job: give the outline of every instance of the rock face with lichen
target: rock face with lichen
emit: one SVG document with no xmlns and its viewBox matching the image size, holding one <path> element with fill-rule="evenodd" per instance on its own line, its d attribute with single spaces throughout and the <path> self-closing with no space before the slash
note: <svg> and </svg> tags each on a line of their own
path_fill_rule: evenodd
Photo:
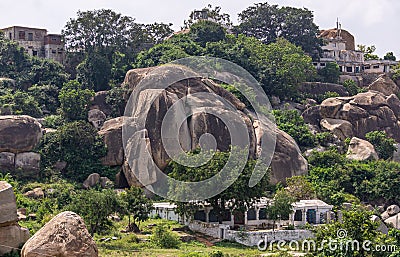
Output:
<svg viewBox="0 0 400 257">
<path fill-rule="evenodd" d="M 138 174 L 149 184 L 157 182 L 156 172 L 151 164 L 153 160 L 159 169 L 163 170 L 167 167 L 170 157 L 164 148 L 161 136 L 161 126 L 163 121 L 169 123 L 178 137 L 180 145 L 184 151 L 194 150 L 200 146 L 201 136 L 205 134 L 210 134 L 215 138 L 216 148 L 221 151 L 226 151 L 230 149 L 231 141 L 229 128 L 219 117 L 227 112 L 222 108 L 227 102 L 233 109 L 234 114 L 231 119 L 232 124 L 243 123 L 246 129 L 249 140 L 249 156 L 257 159 L 257 154 L 260 150 L 260 136 L 271 131 L 260 131 L 256 121 L 245 105 L 232 94 L 211 80 L 199 77 L 193 77 L 172 84 L 165 90 L 144 90 L 140 92 L 134 102 L 134 117 L 138 120 L 145 120 L 145 127 L 138 129 L 127 144 L 132 146 L 129 153 L 134 157 L 131 163 L 124 162 L 122 172 L 130 185 L 137 186 L 138 182 L 134 174 Z M 297 144 L 289 135 L 278 129 L 274 128 L 276 135 L 276 150 L 272 160 L 272 170 L 271 179 L 272 183 L 284 182 L 287 177 L 305 174 L 308 169 L 308 165 Z M 109 151 L 103 162 L 112 166 L 121 165 L 121 155 L 122 143 L 119 136 L 123 122 L 119 117 L 118 119 L 107 121 L 99 133 L 105 138 Z M 131 93 L 144 78 L 150 74 L 154 68 L 130 70 L 127 74 L 124 82 Z M 181 105 L 180 100 L 186 97 L 190 97 L 192 106 L 207 106 L 211 104 L 216 115 L 203 112 L 195 113 L 188 118 L 181 121 L 186 106 Z M 138 143 L 142 139 L 151 154 L 148 159 L 139 156 L 144 149 L 139 149 Z M 213 100 L 196 96 L 202 93 L 212 93 L 218 96 L 220 100 Z M 163 120 L 167 113 L 173 111 L 172 115 L 167 120 Z M 182 124 L 175 128 L 173 124 Z"/>
<path fill-rule="evenodd" d="M 398 142 L 400 142 L 400 101 L 396 95 L 392 94 L 387 96 L 380 92 L 370 90 L 370 91 L 349 97 L 336 97 L 327 99 L 321 103 L 318 108 L 319 113 L 315 114 L 316 107 L 312 110 L 307 110 L 303 113 L 303 117 L 308 121 L 319 121 L 319 123 L 311 124 L 319 126 L 323 129 L 331 132 L 341 139 L 356 137 L 361 139 L 365 139 L 365 135 L 369 132 L 374 131 L 384 131 Z"/>
</svg>

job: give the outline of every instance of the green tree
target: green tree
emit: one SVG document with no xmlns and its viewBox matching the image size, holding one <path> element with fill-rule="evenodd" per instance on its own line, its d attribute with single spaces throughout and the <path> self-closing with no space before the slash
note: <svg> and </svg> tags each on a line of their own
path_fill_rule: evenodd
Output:
<svg viewBox="0 0 400 257">
<path fill-rule="evenodd" d="M 14 91 L 10 90 L 4 94 L 0 94 L 0 107 L 4 109 L 8 110 L 9 114 L 18 115 L 29 115 L 36 118 L 39 118 L 43 116 L 42 110 L 41 110 L 37 101 L 32 96 L 25 92 L 18 90 Z"/>
<path fill-rule="evenodd" d="M 112 68 L 112 62 L 108 59 L 106 55 L 99 51 L 91 51 L 86 54 L 85 60 L 77 66 L 77 80 L 86 88 L 96 91 L 100 91 L 109 89 L 109 82 L 111 78 Z"/>
<path fill-rule="evenodd" d="M 364 59 L 367 60 L 379 60 L 379 56 L 378 56 L 375 54 L 374 53 L 376 49 L 377 48 L 373 45 L 371 46 L 361 45 L 357 45 L 359 51 L 360 51 L 364 53 Z"/>
<path fill-rule="evenodd" d="M 131 187 L 130 189 L 126 190 L 122 196 L 123 201 L 126 203 L 126 210 L 128 214 L 128 227 L 131 229 L 129 230 L 138 232 L 139 230 L 138 226 L 137 226 L 136 222 L 141 222 L 147 220 L 152 209 L 152 201 L 145 196 L 143 190 L 137 187 Z M 131 216 L 133 223 L 131 225 Z"/>
<path fill-rule="evenodd" d="M 282 37 L 294 44 L 301 47 L 306 52 L 311 53 L 318 52 L 320 48 L 320 42 L 317 36 L 319 32 L 318 26 L 314 23 L 313 19 L 314 19 L 312 11 L 305 8 L 283 7 L 278 7 L 278 5 L 271 5 L 267 3 L 259 3 L 249 7 L 239 14 L 239 25 L 234 29 L 239 33 L 254 37 L 267 44 L 274 42 L 280 37 Z"/>
<path fill-rule="evenodd" d="M 396 61 L 396 57 L 394 56 L 393 52 L 389 52 L 385 54 L 384 59 L 385 60 L 387 60 Z"/>
<path fill-rule="evenodd" d="M 281 189 L 276 192 L 276 193 L 272 201 L 267 208 L 267 212 L 269 219 L 273 220 L 273 229 L 275 229 L 275 224 L 277 220 L 283 219 L 287 220 L 289 219 L 289 215 L 292 213 L 293 209 L 292 205 L 295 201 L 295 198 L 290 195 L 286 190 L 282 189 Z"/>
<path fill-rule="evenodd" d="M 315 146 L 315 137 L 310 131 L 302 116 L 300 115 L 298 111 L 294 110 L 273 110 L 273 114 L 275 118 L 276 123 L 278 126 L 278 128 L 284 131 L 290 135 L 297 143 L 301 147 L 305 148 L 307 147 L 311 147 Z"/>
<path fill-rule="evenodd" d="M 225 13 L 221 13 L 221 7 L 219 6 L 214 7 L 210 4 L 206 7 L 201 10 L 207 14 L 207 19 L 219 24 L 226 28 L 230 28 L 232 25 L 232 23 L 230 19 L 230 15 Z M 181 29 L 185 29 L 191 28 L 191 26 L 195 23 L 194 16 L 194 11 L 189 15 L 189 19 L 184 21 L 184 27 Z"/>
<path fill-rule="evenodd" d="M 49 114 L 55 114 L 60 105 L 58 98 L 59 92 L 60 91 L 58 87 L 54 85 L 34 85 L 28 89 L 29 94 L 35 98 L 44 113 Z"/>
<path fill-rule="evenodd" d="M 107 219 L 110 215 L 118 211 L 120 202 L 119 202 L 117 194 L 112 190 L 107 190 L 97 191 L 93 189 L 80 191 L 80 194 L 76 195 L 71 204 L 66 208 L 80 215 L 84 219 L 89 231 L 92 236 L 97 233 L 105 232 L 113 224 Z"/>
<path fill-rule="evenodd" d="M 379 157 L 382 159 L 387 160 L 393 157 L 394 150 L 395 152 L 396 150 L 396 146 L 395 148 L 396 141 L 393 139 L 388 137 L 386 133 L 383 131 L 373 131 L 366 134 L 366 138 L 374 147 L 377 152 Z"/>
<path fill-rule="evenodd" d="M 102 139 L 97 133 L 96 129 L 88 123 L 83 121 L 76 121 L 74 122 L 68 123 L 58 128 L 56 132 L 45 134 L 43 139 L 39 148 L 39 153 L 41 154 L 42 166 L 44 168 L 51 168 L 58 161 L 64 161 L 68 164 L 65 170 L 62 175 L 67 178 L 75 181 L 82 182 L 92 173 L 101 173 L 105 170 L 101 164 L 100 159 L 106 155 L 106 148 Z"/>
<path fill-rule="evenodd" d="M 224 28 L 220 25 L 214 22 L 210 21 L 199 21 L 191 26 L 190 29 L 189 35 L 193 38 L 194 41 L 198 43 L 202 46 L 204 47 L 205 46 L 207 42 L 215 42 L 225 40 L 226 36 L 225 37 L 226 32 Z"/>
<path fill-rule="evenodd" d="M 268 182 L 269 176 L 265 175 L 257 185 L 251 188 L 247 185 L 249 185 L 250 178 L 253 173 L 257 161 L 249 160 L 244 169 L 229 188 L 217 195 L 204 201 L 188 203 L 177 203 L 178 207 L 178 212 L 183 215 L 188 216 L 192 214 L 196 207 L 206 202 L 210 204 L 217 215 L 220 224 L 223 220 L 223 217 L 226 212 L 226 207 L 229 201 L 229 208 L 231 212 L 236 210 L 241 211 L 245 211 L 247 207 L 253 206 L 255 200 L 256 200 L 263 196 L 269 183 Z M 217 151 L 208 163 L 199 167 L 187 167 L 177 162 L 171 162 L 167 168 L 167 172 L 169 176 L 178 180 L 190 182 L 202 181 L 215 175 L 221 171 L 225 165 L 230 155 L 230 152 L 221 152 Z M 184 188 L 178 188 L 173 182 L 169 186 L 169 190 L 168 194 L 172 197 L 183 195 L 187 195 L 188 191 Z M 217 186 L 219 180 L 217 178 L 217 182 L 214 181 L 206 186 L 210 187 L 203 190 L 211 190 Z M 190 153 L 191 158 L 203 158 L 198 152 Z M 267 169 L 267 167 L 258 167 L 261 169 Z M 235 165 L 234 169 L 239 169 Z"/>
<path fill-rule="evenodd" d="M 343 85 L 349 93 L 350 96 L 356 95 L 357 94 L 363 92 L 363 89 L 357 86 L 356 82 L 354 80 L 350 79 L 343 81 Z"/>
<path fill-rule="evenodd" d="M 319 75 L 322 82 L 331 83 L 338 83 L 340 75 L 340 72 L 339 65 L 333 62 L 328 62 L 325 67 L 319 70 L 318 71 L 318 75 Z"/>
<path fill-rule="evenodd" d="M 87 118 L 88 109 L 91 99 L 94 95 L 94 91 L 87 89 L 83 89 L 81 84 L 76 81 L 70 81 L 64 85 L 59 94 L 60 107 L 62 115 L 65 119 L 69 121 L 80 120 L 86 120 Z"/>
<path fill-rule="evenodd" d="M 169 249 L 178 248 L 180 243 L 179 238 L 164 226 L 156 226 L 154 230 L 150 239 L 152 243 L 159 247 Z"/>
<path fill-rule="evenodd" d="M 314 199 L 316 195 L 316 194 L 311 183 L 309 182 L 305 176 L 293 176 L 295 177 L 288 178 L 286 179 L 286 183 L 287 185 L 286 190 L 291 196 L 297 200 L 301 200 Z"/>
</svg>

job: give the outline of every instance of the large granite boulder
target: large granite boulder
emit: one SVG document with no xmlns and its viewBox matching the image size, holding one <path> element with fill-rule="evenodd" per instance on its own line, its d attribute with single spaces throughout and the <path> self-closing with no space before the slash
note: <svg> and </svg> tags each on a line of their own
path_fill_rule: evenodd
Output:
<svg viewBox="0 0 400 257">
<path fill-rule="evenodd" d="M 39 153 L 29 152 L 23 152 L 25 153 L 20 153 L 16 154 L 15 161 L 15 167 L 16 171 L 20 171 L 24 174 L 20 174 L 21 177 L 33 176 L 37 176 L 39 172 L 40 168 L 40 161 L 41 157 Z"/>
<path fill-rule="evenodd" d="M 392 216 L 386 219 L 385 218 L 385 223 L 388 224 L 392 225 L 394 228 L 399 229 L 400 229 L 400 214 L 398 214 L 393 216 Z"/>
<path fill-rule="evenodd" d="M 94 187 L 100 183 L 100 180 L 101 176 L 97 173 L 91 173 L 83 183 L 83 188 L 85 189 L 89 189 Z"/>
<path fill-rule="evenodd" d="M 351 160 L 365 161 L 366 160 L 377 160 L 379 159 L 374 147 L 371 143 L 365 140 L 360 139 L 356 137 L 353 137 L 350 142 L 348 150 L 346 157 Z"/>
<path fill-rule="evenodd" d="M 40 123 L 35 119 L 29 116 L 0 116 L 0 152 L 10 152 L 15 153 L 26 152 L 30 151 L 37 146 L 42 136 L 42 131 Z"/>
<path fill-rule="evenodd" d="M 25 243 L 29 238 L 29 230 L 21 227 L 17 224 L 18 218 L 16 202 L 16 199 L 11 185 L 4 181 L 0 181 L 0 256 L 10 252 L 16 248 L 19 248 L 21 244 Z"/>
<path fill-rule="evenodd" d="M 202 135 L 210 134 L 214 137 L 217 150 L 225 151 L 229 150 L 231 142 L 230 134 L 228 128 L 218 115 L 224 115 L 226 111 L 223 107 L 225 103 L 219 100 L 199 98 L 195 93 L 214 93 L 235 107 L 234 116 L 231 120 L 232 124 L 244 124 L 247 129 L 247 135 L 250 140 L 249 152 L 250 158 L 256 158 L 259 151 L 259 136 L 257 136 L 255 118 L 235 96 L 210 80 L 199 77 L 194 77 L 171 84 L 166 90 L 141 90 L 136 96 L 132 112 L 134 120 L 145 120 L 145 127 L 141 128 L 134 127 L 135 132 L 126 143 L 129 150 L 126 154 L 131 157 L 130 162 L 123 165 L 123 173 L 130 186 L 137 185 L 139 179 L 135 176 L 140 176 L 140 181 L 146 181 L 145 184 L 151 184 L 157 181 L 155 168 L 152 164 L 153 160 L 159 169 L 164 170 L 170 160 L 169 156 L 163 146 L 161 131 L 162 122 L 167 122 L 175 129 L 170 129 L 177 134 L 180 146 L 185 151 L 194 150 L 200 146 Z M 271 177 L 274 182 L 285 182 L 286 178 L 295 175 L 301 175 L 307 173 L 308 165 L 295 141 L 287 134 L 277 129 L 276 151 L 272 160 L 272 172 Z M 188 119 L 184 119 L 180 126 L 174 127 L 185 114 L 184 110 L 189 107 L 183 105 L 181 99 L 185 97 L 190 97 L 190 106 L 205 106 L 211 103 L 215 108 L 213 110 L 217 115 L 201 112 L 195 113 Z M 124 83 L 132 92 L 144 77 L 149 75 L 153 68 L 131 70 L 127 74 Z M 152 155 L 145 157 L 141 154 L 147 148 Z M 107 126 L 107 121 L 99 133 L 107 135 L 103 132 Z M 168 112 L 173 115 L 165 121 L 164 118 Z M 115 145 L 119 144 L 119 140 L 111 140 Z M 131 122 L 136 127 L 138 122 Z M 264 135 L 271 131 L 263 131 Z M 116 150 L 111 152 L 120 153 Z"/>
<path fill-rule="evenodd" d="M 15 155 L 14 153 L 6 152 L 0 152 L 0 170 L 4 171 L 2 172 L 13 171 L 15 167 Z"/>
<path fill-rule="evenodd" d="M 98 257 L 98 250 L 94 240 L 90 235 L 86 227 L 82 218 L 78 215 L 72 212 L 64 212 L 59 214 L 47 223 L 32 237 L 25 243 L 21 252 L 21 257 L 37 257 L 46 256 L 69 257 Z"/>
<path fill-rule="evenodd" d="M 106 121 L 99 132 L 99 135 L 103 136 L 104 141 L 107 148 L 107 155 L 102 158 L 102 164 L 108 166 L 119 166 L 123 164 L 124 160 L 124 153 L 122 141 L 122 134 L 123 118 L 119 117 Z"/>
<path fill-rule="evenodd" d="M 390 77 L 389 75 L 385 74 L 379 77 L 370 85 L 369 85 L 368 89 L 380 92 L 385 95 L 388 96 L 392 94 L 396 94 L 400 93 L 400 89 L 399 88 L 396 84 Z"/>
<path fill-rule="evenodd" d="M 320 105 L 321 127 L 330 131 L 335 130 L 339 138 L 354 136 L 365 140 L 366 133 L 373 131 L 384 131 L 398 142 L 400 142 L 400 101 L 396 95 L 392 94 L 387 96 L 377 91 L 369 91 L 364 93 L 360 93 L 354 96 L 348 97 L 335 97 L 324 100 Z M 304 116 L 314 123 L 319 117 L 315 112 L 317 107 L 311 107 L 314 109 L 309 109 L 304 112 Z M 341 133 L 346 131 L 346 133 Z"/>
</svg>

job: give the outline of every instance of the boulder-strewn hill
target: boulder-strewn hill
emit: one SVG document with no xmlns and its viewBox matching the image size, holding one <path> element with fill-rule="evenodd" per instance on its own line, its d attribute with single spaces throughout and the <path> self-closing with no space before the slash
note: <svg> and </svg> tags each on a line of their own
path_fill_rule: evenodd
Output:
<svg viewBox="0 0 400 257">
<path fill-rule="evenodd" d="M 139 94 L 134 106 L 136 113 L 146 120 L 145 130 L 135 134 L 137 140 L 147 140 L 154 161 L 161 170 L 165 169 L 170 159 L 163 146 L 161 139 L 161 124 L 166 113 L 178 100 L 195 93 L 203 92 L 208 93 L 212 92 L 227 100 L 236 108 L 236 112 L 246 124 L 250 141 L 250 156 L 256 158 L 259 151 L 261 137 L 263 133 L 269 133 L 269 131 L 262 131 L 250 111 L 246 109 L 245 105 L 229 92 L 208 79 L 198 77 L 184 80 L 170 86 L 156 98 L 150 107 L 147 99 L 152 92 L 145 90 Z M 140 171 L 140 175 L 147 176 L 150 184 L 157 181 L 153 168 L 147 160 L 137 159 L 130 168 L 123 156 L 123 148 L 121 138 L 123 119 L 117 118 L 106 122 L 98 133 L 104 136 L 108 149 L 108 154 L 103 160 L 103 165 L 116 166 L 123 166 L 123 173 L 130 185 L 138 185 L 134 175 L 134 171 Z M 216 116 L 204 113 L 196 113 L 186 120 L 178 130 L 180 143 L 185 150 L 190 151 L 199 147 L 199 137 L 206 133 L 212 134 L 216 139 L 217 149 L 224 151 L 229 150 L 231 140 L 227 126 Z M 277 129 L 276 150 L 272 162 L 272 174 L 271 179 L 272 183 L 283 182 L 288 177 L 307 173 L 308 165 L 295 141 L 287 133 Z M 132 92 L 139 83 L 153 68 L 131 70 L 126 74 L 125 83 Z M 218 107 L 224 103 L 214 102 L 214 106 Z M 135 149 L 133 144 L 132 150 L 137 154 L 140 149 Z M 145 107 L 149 107 L 149 113 L 144 113 Z M 97 102 L 95 106 L 100 107 L 105 105 Z M 178 120 L 178 113 L 172 118 Z M 206 99 L 196 99 L 200 103 Z M 217 113 L 223 110 L 216 108 Z"/>
</svg>

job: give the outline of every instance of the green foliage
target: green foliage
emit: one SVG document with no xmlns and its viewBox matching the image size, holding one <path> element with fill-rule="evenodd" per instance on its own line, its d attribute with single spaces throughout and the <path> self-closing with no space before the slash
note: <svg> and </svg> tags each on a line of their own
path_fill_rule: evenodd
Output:
<svg viewBox="0 0 400 257">
<path fill-rule="evenodd" d="M 62 126 L 65 122 L 62 116 L 60 115 L 49 115 L 44 118 L 43 125 L 45 128 L 49 128 L 56 129 Z"/>
<path fill-rule="evenodd" d="M 8 92 L 2 95 L 0 92 L 0 108 L 7 109 L 10 114 L 19 115 L 29 115 L 36 118 L 42 117 L 43 113 L 34 97 L 25 92 L 17 90 L 15 91 L 8 90 L 10 91 L 2 91 L 4 92 Z"/>
<path fill-rule="evenodd" d="M 311 147 L 315 146 L 315 137 L 310 131 L 304 120 L 297 110 L 273 110 L 273 114 L 275 118 L 276 123 L 278 126 L 278 128 L 284 131 L 290 135 L 297 142 L 299 146 L 304 148 L 307 147 Z"/>
<path fill-rule="evenodd" d="M 279 189 L 276 193 L 271 204 L 267 207 L 267 213 L 269 218 L 275 222 L 276 221 L 280 219 L 282 219 L 287 220 L 292 212 L 293 208 L 291 204 L 295 202 L 295 198 L 290 195 L 290 193 L 283 189 Z"/>
<path fill-rule="evenodd" d="M 239 33 L 256 38 L 267 44 L 275 42 L 279 36 L 283 38 L 300 47 L 306 52 L 313 53 L 320 51 L 320 42 L 317 36 L 319 32 L 318 26 L 314 24 L 313 19 L 314 19 L 312 11 L 305 8 L 283 7 L 278 7 L 278 5 L 271 5 L 266 2 L 264 3 L 258 3 L 253 6 L 250 6 L 239 14 L 239 25 L 234 29 Z"/>
<path fill-rule="evenodd" d="M 122 196 L 122 199 L 126 204 L 125 208 L 129 218 L 129 228 L 131 225 L 130 221 L 132 216 L 133 225 L 137 222 L 141 222 L 147 220 L 152 209 L 152 201 L 145 196 L 142 189 L 137 187 L 131 187 L 130 189 L 126 190 Z"/>
<path fill-rule="evenodd" d="M 389 52 L 385 54 L 384 59 L 385 60 L 396 61 L 396 56 L 394 56 L 393 52 Z"/>
<path fill-rule="evenodd" d="M 375 256 L 380 256 L 371 251 L 367 251 L 362 246 L 365 241 L 371 241 L 372 245 L 367 246 L 374 250 L 374 246 L 383 243 L 384 236 L 377 231 L 378 223 L 371 221 L 372 212 L 364 211 L 360 206 L 359 208 L 343 212 L 343 222 L 338 222 L 315 228 L 315 235 L 316 245 L 320 246 L 323 240 L 331 239 L 334 240 L 338 240 L 338 244 L 343 243 L 345 244 L 347 240 L 354 240 L 358 241 L 360 245 L 359 250 L 350 248 L 340 247 L 316 247 L 324 249 L 318 249 L 313 253 L 317 256 L 332 256 L 336 257 L 343 256 L 366 257 Z M 345 230 L 347 235 L 343 238 L 338 238 L 338 231 Z M 328 244 L 324 245 L 328 246 Z"/>
<path fill-rule="evenodd" d="M 214 7 L 210 4 L 206 5 L 208 6 L 202 9 L 207 15 L 208 20 L 210 20 L 221 25 L 226 28 L 232 27 L 232 23 L 230 19 L 230 15 L 225 13 L 221 13 L 221 7 L 219 6 Z M 191 26 L 195 23 L 194 16 L 194 12 L 191 12 L 190 16 L 189 14 L 189 19 L 184 21 L 184 26 L 183 28 L 187 29 L 193 27 Z"/>
<path fill-rule="evenodd" d="M 97 133 L 96 129 L 88 123 L 83 121 L 75 121 L 77 122 L 68 123 L 58 128 L 56 132 L 46 134 L 42 140 L 39 150 L 42 159 L 42 167 L 52 167 L 55 162 L 60 161 L 64 161 L 68 164 L 66 169 L 63 173 L 64 177 L 78 181 L 83 181 L 92 173 L 100 173 L 104 170 L 99 159 L 106 155 L 106 149 L 103 140 Z"/>
<path fill-rule="evenodd" d="M 70 81 L 64 85 L 59 94 L 59 98 L 61 111 L 63 118 L 68 121 L 81 120 L 86 120 L 87 118 L 88 109 L 91 98 L 94 96 L 94 92 L 88 89 L 84 89 L 79 82 L 75 81 Z"/>
<path fill-rule="evenodd" d="M 315 136 L 316 141 L 319 145 L 324 146 L 329 146 L 330 143 L 333 143 L 334 139 L 334 135 L 332 133 L 328 132 L 320 132 L 322 133 L 317 133 Z"/>
<path fill-rule="evenodd" d="M 95 51 L 91 51 L 86 54 L 85 60 L 77 66 L 77 80 L 82 84 L 84 88 L 87 88 L 96 91 L 100 91 L 110 89 L 108 84 L 111 78 L 112 65 L 110 61 L 103 52 Z"/>
<path fill-rule="evenodd" d="M 139 68 L 143 67 L 147 67 L 158 66 L 158 65 L 168 63 L 175 60 L 190 56 L 182 48 L 177 45 L 166 42 L 155 46 L 147 51 L 141 52 L 138 56 L 136 60 L 136 64 L 135 66 Z"/>
<path fill-rule="evenodd" d="M 58 99 L 59 91 L 58 87 L 54 85 L 34 85 L 28 89 L 28 93 L 36 100 L 44 113 L 51 114 L 55 114 L 60 104 Z"/>
<path fill-rule="evenodd" d="M 395 152 L 396 150 L 396 146 L 395 148 L 396 141 L 393 139 L 388 137 L 384 131 L 373 131 L 366 134 L 366 138 L 374 147 L 377 152 L 379 157 L 382 159 L 387 160 L 393 157 L 394 150 Z"/>
<path fill-rule="evenodd" d="M 286 190 L 295 200 L 299 200 L 314 199 L 316 195 L 316 194 L 311 183 L 309 182 L 305 176 L 293 176 L 295 177 L 287 178 L 286 181 L 287 186 Z"/>
<path fill-rule="evenodd" d="M 156 226 L 154 230 L 150 239 L 152 243 L 159 247 L 169 249 L 174 248 L 178 248 L 180 243 L 180 242 L 177 236 L 173 234 L 170 230 L 163 226 Z"/>
<path fill-rule="evenodd" d="M 355 95 L 364 91 L 362 88 L 358 87 L 355 81 L 351 79 L 350 79 L 343 81 L 343 85 L 349 93 L 350 97 L 351 96 Z"/>
<path fill-rule="evenodd" d="M 205 45 L 209 42 L 216 42 L 220 41 L 225 40 L 226 36 L 225 33 L 226 35 L 225 29 L 220 25 L 214 22 L 210 21 L 199 21 L 191 26 L 189 34 L 195 42 L 199 43 L 201 46 L 205 47 Z"/>
<path fill-rule="evenodd" d="M 229 179 L 234 180 L 233 184 L 223 192 L 205 201 L 212 206 L 220 222 L 221 222 L 225 211 L 225 204 L 230 200 L 230 210 L 245 210 L 247 206 L 252 206 L 255 200 L 263 196 L 268 185 L 268 181 L 269 177 L 267 173 L 256 186 L 250 188 L 249 185 L 250 178 L 253 172 L 260 172 L 268 167 L 259 166 L 257 171 L 255 168 L 256 160 L 249 160 L 243 170 L 232 170 L 232 174 L 239 173 L 239 178 L 224 178 L 218 177 L 205 186 L 204 190 L 212 190 L 221 184 L 221 178 L 225 181 Z M 202 181 L 212 177 L 221 171 L 228 160 L 230 153 L 216 151 L 209 162 L 202 166 L 194 168 L 184 166 L 176 162 L 171 162 L 167 168 L 167 172 L 169 176 L 178 180 L 190 182 Z M 204 202 L 200 201 L 195 203 L 175 203 L 179 206 L 177 210 L 182 215 L 190 216 L 195 210 L 197 205 L 200 205 Z M 169 195 L 174 198 L 184 195 L 187 196 L 190 191 L 183 187 L 178 188 L 173 182 L 169 186 Z M 196 158 L 203 161 L 204 155 L 194 151 L 194 153 L 189 153 L 189 158 Z M 233 163 L 232 169 L 239 169 L 238 164 Z"/>
<path fill-rule="evenodd" d="M 340 74 L 340 70 L 339 65 L 333 62 L 328 62 L 325 67 L 319 70 L 318 69 L 318 74 L 320 77 L 321 82 L 332 83 L 338 83 Z"/>
<path fill-rule="evenodd" d="M 71 204 L 66 208 L 80 215 L 84 219 L 89 231 L 92 236 L 95 233 L 100 233 L 104 232 L 108 230 L 112 224 L 107 217 L 119 210 L 119 206 L 120 202 L 117 195 L 114 191 L 110 189 L 107 190 L 97 191 L 93 189 L 90 190 L 82 191 L 77 195 L 74 198 Z"/>
<path fill-rule="evenodd" d="M 128 87 L 124 84 L 120 85 L 114 85 L 107 93 L 106 99 L 106 103 L 110 106 L 111 106 L 112 111 L 111 116 L 114 117 L 119 117 L 123 116 L 125 108 L 127 102 L 128 90 L 129 92 Z"/>
<path fill-rule="evenodd" d="M 374 45 L 370 46 L 363 45 L 359 44 L 361 45 L 357 45 L 358 50 L 364 53 L 364 59 L 367 60 L 379 60 L 379 56 L 372 54 L 375 52 L 376 48 Z"/>
</svg>

